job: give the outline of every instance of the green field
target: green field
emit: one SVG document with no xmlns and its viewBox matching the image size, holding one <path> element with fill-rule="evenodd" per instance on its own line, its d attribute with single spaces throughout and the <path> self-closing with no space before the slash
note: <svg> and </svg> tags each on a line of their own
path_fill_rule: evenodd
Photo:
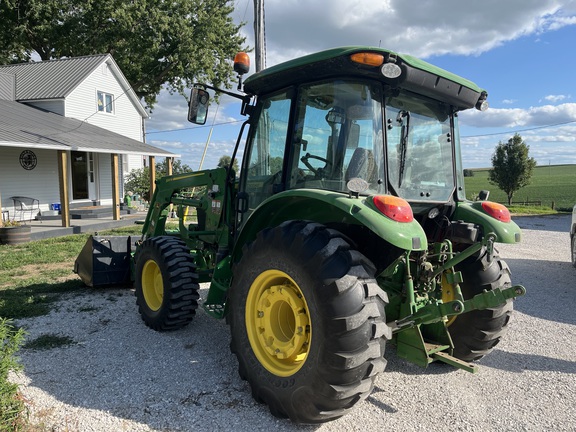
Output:
<svg viewBox="0 0 576 432">
<path fill-rule="evenodd" d="M 558 165 L 548 166 L 536 166 L 530 185 L 529 185 L 516 192 L 512 200 L 512 204 L 521 204 L 526 201 L 530 202 L 541 201 L 542 206 L 553 207 L 561 211 L 571 211 L 576 202 L 576 165 Z M 506 194 L 495 185 L 489 183 L 488 178 L 488 168 L 484 169 L 473 169 L 474 176 L 465 178 L 466 195 L 469 199 L 473 199 L 477 195 L 480 190 L 490 190 L 490 200 L 507 204 L 507 199 Z"/>
</svg>

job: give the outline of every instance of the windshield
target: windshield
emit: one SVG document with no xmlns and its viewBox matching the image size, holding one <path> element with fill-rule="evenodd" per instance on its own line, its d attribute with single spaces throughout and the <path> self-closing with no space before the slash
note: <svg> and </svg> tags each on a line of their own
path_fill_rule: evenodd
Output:
<svg viewBox="0 0 576 432">
<path fill-rule="evenodd" d="M 388 175 L 390 186 L 399 196 L 407 200 L 445 201 L 449 199 L 454 189 L 454 176 L 453 159 L 450 129 L 450 117 L 446 108 L 435 102 L 422 99 L 401 92 L 399 95 L 388 99 L 386 104 L 387 134 Z"/>
<path fill-rule="evenodd" d="M 286 179 L 288 189 L 307 188 L 360 193 L 364 195 L 391 193 L 410 201 L 449 201 L 454 190 L 453 138 L 450 134 L 450 115 L 448 107 L 436 101 L 404 92 L 397 92 L 391 97 L 386 95 L 380 83 L 346 80 L 335 80 L 304 85 L 299 88 L 295 99 L 296 107 L 292 134 L 288 135 L 289 160 L 285 165 L 288 169 Z M 264 120 L 270 117 L 269 124 L 288 125 L 290 100 L 282 95 L 283 104 L 268 99 L 262 102 L 263 110 L 257 130 L 266 132 L 265 142 L 271 142 L 269 127 L 264 129 Z M 283 126 L 277 154 L 270 148 L 260 152 L 253 150 L 250 167 L 259 166 L 259 160 L 272 164 L 272 156 L 281 159 L 287 128 Z M 280 173 L 273 179 L 257 178 L 257 183 L 277 183 L 280 179 Z M 278 171 L 282 169 L 282 160 L 279 161 Z M 384 141 L 383 125 L 387 127 Z M 272 186 L 272 191 L 280 189 Z M 275 109 L 276 105 L 284 109 Z"/>
</svg>

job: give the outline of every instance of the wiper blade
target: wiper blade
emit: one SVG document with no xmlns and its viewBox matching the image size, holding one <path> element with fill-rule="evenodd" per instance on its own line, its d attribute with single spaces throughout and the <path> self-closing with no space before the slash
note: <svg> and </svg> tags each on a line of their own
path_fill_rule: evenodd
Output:
<svg viewBox="0 0 576 432">
<path fill-rule="evenodd" d="M 396 121 L 402 124 L 401 134 L 400 149 L 400 163 L 399 170 L 398 187 L 401 187 L 404 175 L 406 161 L 407 145 L 409 133 L 410 112 L 401 110 L 403 111 L 399 111 Z M 406 119 L 404 122 L 404 118 Z"/>
</svg>

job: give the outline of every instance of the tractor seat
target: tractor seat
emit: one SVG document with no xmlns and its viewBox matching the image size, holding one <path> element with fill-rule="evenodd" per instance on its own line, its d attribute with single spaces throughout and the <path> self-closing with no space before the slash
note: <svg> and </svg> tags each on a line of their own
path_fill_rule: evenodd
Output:
<svg viewBox="0 0 576 432">
<path fill-rule="evenodd" d="M 366 181 L 370 184 L 374 183 L 376 180 L 376 168 L 373 153 L 372 151 L 367 149 L 359 147 L 355 149 L 345 174 L 345 181 L 347 182 L 353 178 L 360 178 Z"/>
</svg>

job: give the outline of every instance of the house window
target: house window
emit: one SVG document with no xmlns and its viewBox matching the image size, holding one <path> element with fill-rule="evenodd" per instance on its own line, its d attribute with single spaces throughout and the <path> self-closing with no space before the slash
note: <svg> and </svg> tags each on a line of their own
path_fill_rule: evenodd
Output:
<svg viewBox="0 0 576 432">
<path fill-rule="evenodd" d="M 114 108 L 113 104 L 114 98 L 112 94 L 107 93 L 99 91 L 97 92 L 98 104 L 98 112 L 112 113 L 114 112 Z"/>
</svg>

